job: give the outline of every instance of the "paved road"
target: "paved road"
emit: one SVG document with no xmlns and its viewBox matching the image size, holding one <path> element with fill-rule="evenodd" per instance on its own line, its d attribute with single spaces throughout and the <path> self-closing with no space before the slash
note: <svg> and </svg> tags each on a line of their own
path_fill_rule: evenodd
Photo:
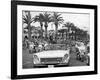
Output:
<svg viewBox="0 0 100 80">
<path fill-rule="evenodd" d="M 33 68 L 33 62 L 32 64 L 33 60 L 33 54 L 29 54 L 29 51 L 27 50 L 23 50 L 22 55 L 23 68 L 27 69 L 28 68 Z"/>
<path fill-rule="evenodd" d="M 70 66 L 86 66 L 86 63 L 84 62 L 82 62 L 78 60 L 76 60 L 76 54 L 74 53 L 72 53 L 70 59 L 69 67 Z"/>
</svg>

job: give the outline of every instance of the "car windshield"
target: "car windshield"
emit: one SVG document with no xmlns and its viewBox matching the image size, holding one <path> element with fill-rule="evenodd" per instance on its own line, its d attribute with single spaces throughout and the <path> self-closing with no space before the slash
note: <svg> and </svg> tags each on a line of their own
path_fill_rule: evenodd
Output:
<svg viewBox="0 0 100 80">
<path fill-rule="evenodd" d="M 53 45 L 50 44 L 46 46 L 46 50 L 67 50 L 68 48 L 69 47 L 64 44 L 51 44 Z"/>
</svg>

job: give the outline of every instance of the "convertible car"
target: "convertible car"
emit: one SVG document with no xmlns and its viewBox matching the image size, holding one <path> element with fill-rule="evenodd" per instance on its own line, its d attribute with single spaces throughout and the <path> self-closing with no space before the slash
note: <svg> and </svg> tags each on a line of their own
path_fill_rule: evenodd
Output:
<svg viewBox="0 0 100 80">
<path fill-rule="evenodd" d="M 58 66 L 64 66 L 68 65 L 70 58 L 70 53 L 69 52 L 71 51 L 67 50 L 47 50 L 49 51 L 44 51 L 33 54 L 33 67 L 58 67 L 56 66 L 60 67 Z"/>
</svg>

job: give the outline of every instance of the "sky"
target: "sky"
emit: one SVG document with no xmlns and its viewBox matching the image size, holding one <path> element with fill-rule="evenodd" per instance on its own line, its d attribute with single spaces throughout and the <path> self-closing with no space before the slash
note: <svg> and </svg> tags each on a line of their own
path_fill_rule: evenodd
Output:
<svg viewBox="0 0 100 80">
<path fill-rule="evenodd" d="M 74 13 L 64 12 L 65 13 L 60 12 L 62 13 L 58 12 L 62 15 L 60 16 L 63 17 L 64 21 L 64 23 L 58 26 L 58 30 L 59 28 L 60 30 L 65 22 L 70 22 L 74 23 L 75 26 L 79 27 L 79 28 L 87 31 L 90 32 L 90 15 L 88 14 L 78 13 Z M 53 23 L 49 23 L 48 26 L 48 30 L 50 30 L 54 29 L 55 31 L 55 25 Z M 34 11 L 36 12 L 32 11 L 30 12 L 32 17 L 34 17 L 40 13 L 44 13 L 42 12 L 38 12 Z M 37 27 L 41 25 L 37 22 L 35 23 L 30 24 L 34 26 Z M 50 13 L 51 15 L 54 13 L 51 12 L 47 12 Z M 44 26 L 43 29 L 45 29 Z"/>
</svg>

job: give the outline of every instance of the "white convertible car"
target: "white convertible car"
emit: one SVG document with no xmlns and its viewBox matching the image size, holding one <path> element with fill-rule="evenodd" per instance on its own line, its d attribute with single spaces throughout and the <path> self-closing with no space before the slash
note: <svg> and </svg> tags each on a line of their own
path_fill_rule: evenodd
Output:
<svg viewBox="0 0 100 80">
<path fill-rule="evenodd" d="M 52 67 L 56 66 L 54 67 L 59 66 L 68 65 L 70 58 L 70 50 L 47 50 L 49 51 L 44 51 L 33 54 L 33 66 L 36 67 L 40 67 L 43 66 L 41 67 L 45 66 Z"/>
</svg>

